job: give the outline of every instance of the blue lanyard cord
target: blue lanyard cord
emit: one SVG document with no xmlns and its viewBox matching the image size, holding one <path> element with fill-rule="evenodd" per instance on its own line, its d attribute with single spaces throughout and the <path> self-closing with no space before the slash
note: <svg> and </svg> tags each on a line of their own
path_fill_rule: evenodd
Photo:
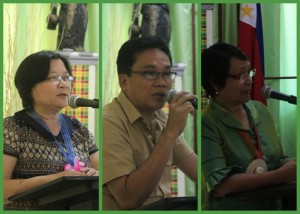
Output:
<svg viewBox="0 0 300 214">
<path fill-rule="evenodd" d="M 67 153 L 65 150 L 62 145 L 57 139 L 51 132 L 48 127 L 38 114 L 33 110 L 27 113 L 29 114 L 29 115 L 42 125 L 45 129 L 51 133 L 57 145 L 59 150 L 63 156 L 66 161 L 72 166 L 74 166 L 74 164 L 75 154 L 72 146 L 72 142 L 70 136 L 70 134 L 65 121 L 61 113 L 59 113 L 59 121 L 62 135 L 64 144 L 65 144 L 67 151 Z"/>
<path fill-rule="evenodd" d="M 73 166 L 74 166 L 74 164 L 75 154 L 72 146 L 72 142 L 70 136 L 70 134 L 65 121 L 62 115 L 63 114 L 59 114 L 59 117 L 61 129 L 62 134 L 65 145 L 68 152 L 68 156 L 66 155 L 65 157 L 70 165 Z M 61 147 L 65 154 L 65 151 L 60 143 L 57 144 L 59 144 L 59 147 Z"/>
</svg>

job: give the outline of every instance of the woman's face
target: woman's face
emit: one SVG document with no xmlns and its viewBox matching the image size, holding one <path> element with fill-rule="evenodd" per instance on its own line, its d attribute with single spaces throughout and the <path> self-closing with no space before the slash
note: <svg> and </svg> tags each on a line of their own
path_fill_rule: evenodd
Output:
<svg viewBox="0 0 300 214">
<path fill-rule="evenodd" d="M 70 95 L 72 87 L 72 83 L 67 79 L 70 75 L 67 70 L 62 60 L 58 59 L 53 59 L 55 60 L 51 60 L 50 65 L 49 72 L 47 78 L 43 81 L 35 85 L 32 90 L 32 95 L 34 103 L 33 104 L 34 109 L 36 110 L 38 109 L 44 111 L 59 112 L 60 110 L 68 105 L 68 98 Z M 63 79 L 58 80 L 59 76 Z"/>
<path fill-rule="evenodd" d="M 248 76 L 248 72 L 250 71 L 251 67 L 250 62 L 246 60 L 242 60 L 235 58 L 231 58 L 230 65 L 230 67 L 228 75 L 231 75 L 226 78 L 225 87 L 221 89 L 217 90 L 219 94 L 215 97 L 219 101 L 224 105 L 228 106 L 229 105 L 237 105 L 242 104 L 250 100 L 251 87 L 253 82 L 251 77 Z M 244 74 L 245 78 L 239 78 L 241 74 Z M 236 78 L 232 76 L 235 74 Z"/>
</svg>

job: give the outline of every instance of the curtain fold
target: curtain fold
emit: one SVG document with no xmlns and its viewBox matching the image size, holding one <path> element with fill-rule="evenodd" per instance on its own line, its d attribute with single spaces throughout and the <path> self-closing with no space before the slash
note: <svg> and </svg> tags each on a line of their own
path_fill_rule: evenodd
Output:
<svg viewBox="0 0 300 214">
<path fill-rule="evenodd" d="M 193 25 L 192 20 L 192 15 L 198 16 L 196 14 L 192 14 L 192 4 L 188 3 L 184 4 L 178 4 L 170 4 L 170 13 L 172 25 L 172 31 L 170 45 L 173 58 L 173 62 L 186 64 L 186 69 L 184 70 L 183 81 L 183 89 L 193 93 L 193 71 L 197 69 L 193 67 L 193 46 L 197 45 L 192 42 Z M 184 136 L 188 144 L 194 149 L 194 118 L 190 115 L 187 122 L 184 132 Z M 195 195 L 195 184 L 187 178 L 185 187 L 186 195 Z M 196 27 L 197 25 L 193 26 Z M 201 83 L 195 83 L 200 84 Z"/>
</svg>

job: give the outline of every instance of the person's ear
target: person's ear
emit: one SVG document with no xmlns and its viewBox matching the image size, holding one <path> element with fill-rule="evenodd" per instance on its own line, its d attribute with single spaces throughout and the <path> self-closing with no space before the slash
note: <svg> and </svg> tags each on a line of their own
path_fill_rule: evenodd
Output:
<svg viewBox="0 0 300 214">
<path fill-rule="evenodd" d="M 212 84 L 212 86 L 216 92 L 217 91 L 219 90 L 219 86 L 215 85 L 217 84 Z"/>
<path fill-rule="evenodd" d="M 118 76 L 119 80 L 119 84 L 122 90 L 122 91 L 126 91 L 127 89 L 128 79 L 128 75 L 124 74 L 119 74 L 119 78 Z"/>
<path fill-rule="evenodd" d="M 220 89 L 220 87 L 214 84 L 212 84 L 212 88 L 213 87 L 215 91 L 215 95 L 218 95 L 220 93 L 218 92 Z"/>
</svg>

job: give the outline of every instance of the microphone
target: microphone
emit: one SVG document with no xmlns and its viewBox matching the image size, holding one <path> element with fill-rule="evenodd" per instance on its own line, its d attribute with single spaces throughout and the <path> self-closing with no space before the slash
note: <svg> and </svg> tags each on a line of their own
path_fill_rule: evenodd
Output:
<svg viewBox="0 0 300 214">
<path fill-rule="evenodd" d="M 286 101 L 292 104 L 297 104 L 297 97 L 291 95 L 287 95 L 283 93 L 279 92 L 278 92 L 274 90 L 270 87 L 268 86 L 264 86 L 261 90 L 261 96 L 266 99 L 272 98 L 275 99 L 279 100 Z"/>
<path fill-rule="evenodd" d="M 169 103 L 171 103 L 173 98 L 173 96 L 178 92 L 174 89 L 172 89 L 168 91 L 166 95 L 166 101 Z M 194 109 L 198 109 L 198 100 L 199 99 L 195 98 L 188 101 L 191 102 L 194 108 Z"/>
<path fill-rule="evenodd" d="M 86 107 L 99 108 L 99 101 L 97 99 L 89 100 L 91 99 L 80 98 L 79 96 L 75 95 L 71 95 L 69 99 L 69 106 L 72 108 L 82 107 Z"/>
</svg>

